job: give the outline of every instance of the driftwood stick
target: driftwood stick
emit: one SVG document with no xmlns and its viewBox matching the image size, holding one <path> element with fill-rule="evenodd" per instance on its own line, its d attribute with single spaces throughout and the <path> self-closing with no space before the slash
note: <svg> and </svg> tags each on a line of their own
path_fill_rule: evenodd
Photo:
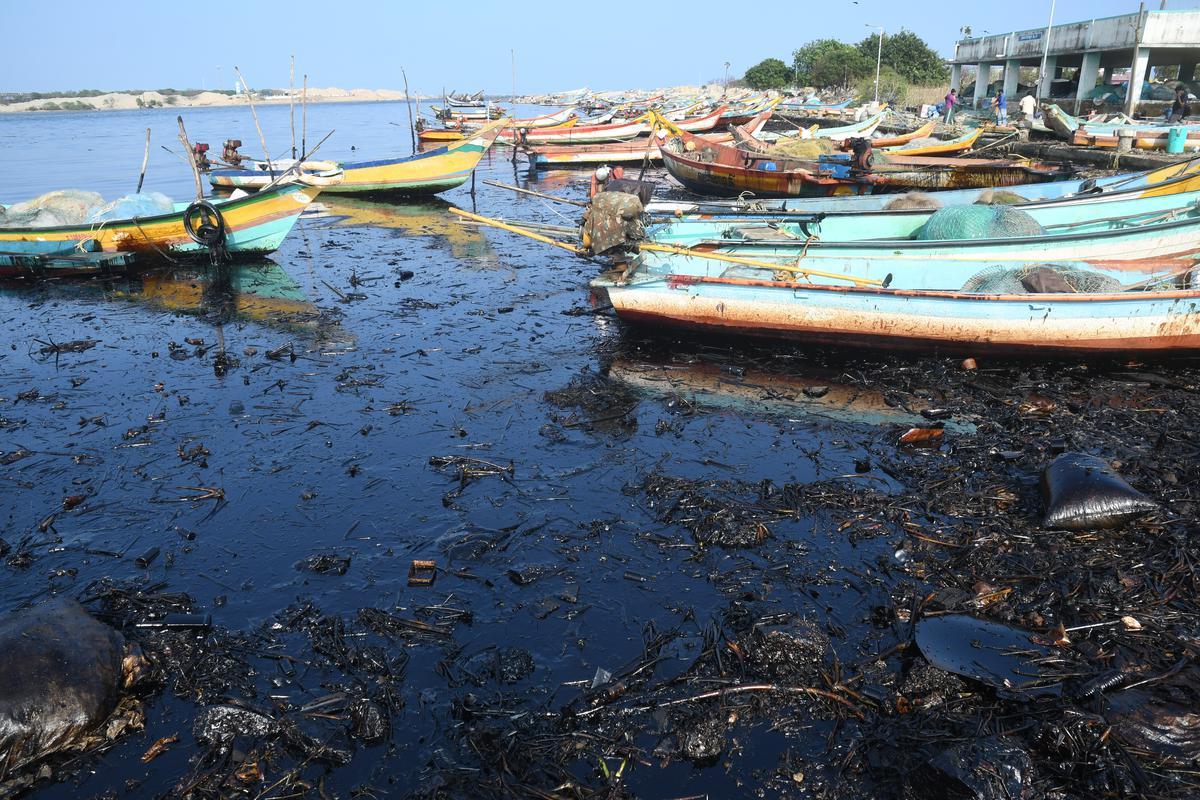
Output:
<svg viewBox="0 0 1200 800">
<path fill-rule="evenodd" d="M 139 193 L 141 192 L 148 163 L 150 149 L 151 135 L 151 129 L 147 127 L 146 132 L 144 154 L 139 175 L 136 192 Z"/>
<path fill-rule="evenodd" d="M 184 150 L 185 155 L 192 169 L 196 187 L 196 194 L 197 200 L 203 200 L 203 184 L 199 168 L 196 162 L 194 153 L 190 142 L 187 136 L 182 116 L 178 116 L 177 120 L 179 128 L 179 139 Z"/>
</svg>

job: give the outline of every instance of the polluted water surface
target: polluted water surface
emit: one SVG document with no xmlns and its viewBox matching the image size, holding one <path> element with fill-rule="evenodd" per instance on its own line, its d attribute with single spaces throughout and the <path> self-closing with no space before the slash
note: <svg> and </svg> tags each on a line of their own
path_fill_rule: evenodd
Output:
<svg viewBox="0 0 1200 800">
<path fill-rule="evenodd" d="M 145 657 L 146 675 L 104 696 L 108 717 L 66 749 L 0 777 L 6 789 L 44 798 L 133 796 L 225 797 L 937 797 L 928 787 L 965 787 L 979 797 L 1194 796 L 1197 628 L 1195 418 L 1200 375 L 1195 363 L 1010 362 L 878 355 L 632 329 L 588 304 L 586 284 L 598 265 L 515 237 L 453 221 L 447 205 L 553 225 L 576 224 L 575 211 L 482 185 L 485 177 L 581 199 L 587 173 L 529 173 L 498 149 L 483 160 L 478 183 L 417 204 L 322 197 L 270 260 L 232 267 L 168 270 L 111 279 L 12 284 L 0 288 L 0 600 L 6 613 L 68 598 Z M 119 158 L 67 163 L 12 176 L 2 203 L 60 186 L 127 192 L 140 162 L 143 128 L 173 125 L 170 112 L 0 119 L 0 136 L 64 142 L 82 119 Z M 1099 457 L 1155 506 L 1112 530 L 1048 530 L 1038 481 L 1043 468 L 1067 451 Z M 310 129 L 339 128 L 323 157 L 396 153 L 402 105 L 310 107 Z M 1038 674 L 1062 691 L 1035 695 L 986 677 L 1013 667 L 979 669 L 980 625 L 1034 635 Z M 252 138 L 244 109 L 189 109 L 194 139 Z M 191 176 L 156 154 L 146 185 L 185 198 Z M 949 655 L 928 650 L 928 625 L 956 617 L 979 621 L 941 634 Z M 268 139 L 286 141 L 286 108 L 260 110 Z"/>
</svg>

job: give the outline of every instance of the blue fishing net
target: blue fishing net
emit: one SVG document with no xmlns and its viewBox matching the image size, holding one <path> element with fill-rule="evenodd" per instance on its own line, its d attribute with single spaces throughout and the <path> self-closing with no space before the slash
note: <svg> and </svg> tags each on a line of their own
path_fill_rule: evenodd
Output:
<svg viewBox="0 0 1200 800">
<path fill-rule="evenodd" d="M 942 208 L 934 212 L 925 223 L 914 235 L 914 239 L 927 241 L 997 239 L 1042 235 L 1046 231 L 1035 219 L 1026 212 L 1003 205 L 962 205 Z"/>
<path fill-rule="evenodd" d="M 89 218 L 89 222 L 107 221 L 128 219 L 136 217 L 142 218 L 171 213 L 174 209 L 174 205 L 170 198 L 158 192 L 147 192 L 127 195 L 102 207 L 93 210 Z"/>
</svg>

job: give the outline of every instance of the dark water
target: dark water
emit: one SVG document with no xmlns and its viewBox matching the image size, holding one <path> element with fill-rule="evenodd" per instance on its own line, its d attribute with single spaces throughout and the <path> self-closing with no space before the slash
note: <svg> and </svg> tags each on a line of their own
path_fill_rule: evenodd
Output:
<svg viewBox="0 0 1200 800">
<path fill-rule="evenodd" d="M 448 641 L 396 643 L 410 655 L 389 745 L 360 746 L 351 765 L 328 774 L 325 789 L 341 797 L 362 784 L 398 796 L 424 789 L 450 764 L 470 765 L 452 706 L 470 692 L 512 715 L 553 713 L 580 694 L 580 684 L 641 657 L 651 632 L 678 629 L 654 672 L 674 676 L 697 657 L 709 629 L 745 609 L 799 616 L 830 630 L 838 656 L 848 662 L 894 643 L 870 621 L 873 609 L 892 606 L 897 551 L 912 543 L 898 527 L 846 531 L 856 512 L 798 513 L 772 523 L 769 543 L 757 548 L 698 548 L 685 522 L 664 519 L 647 478 L 809 485 L 837 478 L 903 499 L 909 490 L 875 466 L 890 459 L 934 459 L 933 454 L 900 455 L 894 441 L 940 394 L 926 362 L 899 362 L 895 393 L 886 399 L 877 379 L 893 362 L 832 359 L 798 349 L 648 335 L 587 311 L 586 284 L 597 265 L 507 234 L 458 225 L 445 211 L 449 202 L 493 215 L 570 225 L 575 210 L 480 185 L 474 202 L 464 186 L 438 201 L 398 204 L 323 196 L 324 211 L 306 216 L 271 261 L 223 272 L 173 271 L 125 279 L 10 286 L 0 291 L 0 453 L 31 452 L 0 467 L 0 521 L 6 541 L 33 556 L 27 567 L 0 566 L 0 606 L 7 611 L 54 593 L 76 595 L 105 575 L 187 593 L 225 629 L 269 631 L 283 609 L 305 598 L 335 617 L 373 606 L 411 616 L 422 605 L 469 610 Z M 173 111 L 0 116 L 0 199 L 15 200 L 55 188 L 79 186 L 112 195 L 133 189 L 146 125 L 171 146 Z M 853 747 L 827 714 L 779 728 L 761 722 L 733 727 L 723 758 L 708 767 L 649 756 L 658 738 L 650 718 L 629 718 L 628 747 L 643 749 L 622 780 L 636 797 L 751 796 L 777 769 L 790 776 L 799 760 L 810 777 L 772 795 L 831 786 Z M 78 777 L 40 789 L 43 797 L 90 796 L 134 784 L 133 797 L 168 793 L 191 767 L 195 704 L 163 692 L 148 704 L 146 728 L 121 742 Z M 322 157 L 375 156 L 408 151 L 402 104 L 311 107 L 309 140 L 337 129 Z M 519 647 L 532 654 L 533 672 L 511 684 L 451 685 L 438 664 L 498 648 Z M 253 153 L 256 135 L 245 109 L 187 110 L 191 138 L 212 143 L 237 135 Z M 332 690 L 315 677 L 273 685 L 268 661 L 250 678 L 259 691 L 300 703 Z M 156 148 L 146 187 L 184 197 L 191 177 L 173 157 Z M 531 185 L 567 196 L 583 196 L 586 173 L 547 173 Z M 506 469 L 460 484 L 455 467 L 430 462 L 444 457 L 478 459 Z M 329 553 L 351 558 L 345 576 L 297 570 L 302 559 Z M 260 110 L 277 154 L 287 143 L 287 109 Z M 583 747 L 570 768 L 583 783 L 602 786 L 596 753 Z M 485 160 L 479 176 L 526 182 L 500 150 Z M 434 559 L 441 571 L 432 587 L 408 585 L 411 560 Z M 181 738 L 168 754 L 144 766 L 138 759 L 151 741 L 174 732 Z M 959 414 L 949 426 L 968 446 L 979 415 Z M 46 342 L 99 341 L 79 353 L 41 353 Z M 226 373 L 213 368 L 218 341 L 238 360 Z M 134 559 L 154 545 L 162 554 L 145 570 Z M 997 385 L 1021 382 L 1016 369 L 997 378 Z M 87 498 L 65 511 L 64 496 Z M 194 499 L 214 488 L 224 499 Z"/>
</svg>

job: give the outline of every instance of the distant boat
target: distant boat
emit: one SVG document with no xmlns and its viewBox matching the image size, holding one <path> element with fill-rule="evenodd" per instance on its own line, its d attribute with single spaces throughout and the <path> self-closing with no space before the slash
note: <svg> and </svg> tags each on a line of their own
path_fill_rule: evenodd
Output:
<svg viewBox="0 0 1200 800">
<path fill-rule="evenodd" d="M 328 189 L 333 194 L 394 194 L 412 196 L 429 195 L 454 188 L 464 183 L 495 141 L 506 120 L 481 130 L 468 139 L 407 157 L 369 161 L 340 163 L 344 176 L 341 183 Z"/>
<path fill-rule="evenodd" d="M 213 199 L 204 203 L 176 203 L 173 212 L 151 216 L 48 228 L 0 227 L 0 260 L 0 277 L 17 277 L 44 272 L 30 261 L 44 258 L 47 262 L 44 274 L 88 274 L 105 271 L 109 266 L 71 257 L 79 254 L 133 254 L 138 264 L 149 262 L 165 263 L 208 259 L 209 248 L 199 242 L 197 222 L 205 215 L 224 229 L 223 248 L 231 260 L 257 259 L 275 251 L 290 231 L 303 211 L 320 194 L 321 188 L 282 184 L 259 193 L 238 198 Z M 189 233 L 185 221 L 191 221 L 193 233 Z"/>
</svg>

